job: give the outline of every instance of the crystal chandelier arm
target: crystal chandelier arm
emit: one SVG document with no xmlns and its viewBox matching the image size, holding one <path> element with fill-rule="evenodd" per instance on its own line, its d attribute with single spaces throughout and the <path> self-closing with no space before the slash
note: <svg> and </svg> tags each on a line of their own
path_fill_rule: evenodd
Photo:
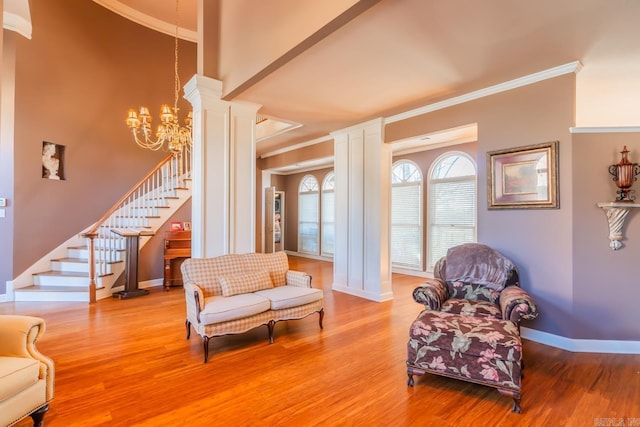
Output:
<svg viewBox="0 0 640 427">
<path fill-rule="evenodd" d="M 162 140 L 158 140 L 154 141 L 154 140 L 150 138 L 147 132 L 143 132 L 144 134 L 144 139 L 139 138 L 139 128 L 132 128 L 132 133 L 136 144 L 143 148 L 149 149 L 153 151 L 159 150 L 162 146 L 164 141 Z"/>
</svg>

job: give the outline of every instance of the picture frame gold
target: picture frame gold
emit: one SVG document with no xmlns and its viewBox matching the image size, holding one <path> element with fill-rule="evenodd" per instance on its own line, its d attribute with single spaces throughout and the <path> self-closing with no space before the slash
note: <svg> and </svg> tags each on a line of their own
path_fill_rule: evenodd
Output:
<svg viewBox="0 0 640 427">
<path fill-rule="evenodd" d="M 487 152 L 488 192 L 488 209 L 556 209 L 560 208 L 559 201 L 558 176 L 558 156 L 559 140 L 544 143 Z"/>
</svg>

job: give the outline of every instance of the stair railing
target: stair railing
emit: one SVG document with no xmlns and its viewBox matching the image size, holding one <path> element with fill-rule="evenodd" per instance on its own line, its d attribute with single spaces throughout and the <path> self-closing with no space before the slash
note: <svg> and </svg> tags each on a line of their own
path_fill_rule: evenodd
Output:
<svg viewBox="0 0 640 427">
<path fill-rule="evenodd" d="M 96 299 L 97 278 L 109 274 L 109 264 L 118 261 L 119 253 L 125 249 L 124 238 L 112 232 L 113 229 L 124 228 L 148 228 L 148 218 L 156 208 L 164 205 L 166 197 L 175 197 L 177 188 L 186 188 L 185 180 L 191 177 L 191 152 L 190 147 L 186 147 L 183 152 L 169 155 L 163 160 L 109 209 L 91 228 L 80 234 L 87 239 L 90 284 L 89 285 L 90 302 L 94 303 Z"/>
</svg>

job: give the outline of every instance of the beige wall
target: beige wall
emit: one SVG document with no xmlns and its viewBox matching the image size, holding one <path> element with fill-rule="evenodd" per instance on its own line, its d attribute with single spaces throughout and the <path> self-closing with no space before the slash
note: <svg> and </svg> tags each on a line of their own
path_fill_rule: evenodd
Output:
<svg viewBox="0 0 640 427">
<path fill-rule="evenodd" d="M 593 134 L 573 134 L 572 142 L 573 160 L 573 221 L 572 225 L 573 239 L 573 306 L 574 338 L 601 339 L 640 340 L 640 312 L 637 307 L 640 294 L 640 280 L 638 276 L 638 257 L 640 247 L 640 209 L 633 209 L 625 221 L 623 248 L 614 252 L 609 246 L 609 228 L 604 211 L 595 205 L 600 202 L 611 202 L 615 200 L 617 188 L 608 172 L 608 166 L 620 162 L 622 148 L 626 145 L 630 151 L 629 158 L 632 162 L 640 163 L 640 133 L 597 133 Z M 640 185 L 636 182 L 632 188 L 640 192 Z"/>
<path fill-rule="evenodd" d="M 296 48 L 299 44 L 316 40 L 312 35 L 320 31 L 334 19 L 356 3 L 356 0 L 324 0 L 320 2 L 305 2 L 286 0 L 271 0 L 267 2 L 260 2 L 245 0 L 236 0 L 227 2 L 220 2 L 220 38 L 219 79 L 225 81 L 225 95 L 249 81 L 269 73 L 274 67 L 287 62 L 302 51 Z M 267 33 L 271 34 L 268 38 L 262 36 Z"/>
<path fill-rule="evenodd" d="M 158 124 L 158 111 L 162 103 L 173 104 L 173 38 L 147 29 L 131 22 L 94 3 L 81 0 L 68 0 L 63 3 L 46 1 L 32 2 L 33 40 L 19 38 L 17 42 L 14 175 L 15 197 L 12 209 L 15 214 L 13 253 L 13 277 L 17 276 L 51 250 L 94 222 L 133 185 L 150 171 L 167 153 L 153 152 L 135 146 L 125 123 L 127 109 L 147 105 Z M 43 140 L 65 145 L 65 181 L 46 180 L 41 177 L 41 153 Z M 192 43 L 180 42 L 180 72 L 183 83 L 195 73 L 195 47 Z M 187 102 L 180 101 L 182 112 L 190 108 Z M 149 275 L 154 278 L 162 277 L 162 269 Z M 4 292 L 4 280 L 0 280 L 0 292 Z"/>
</svg>

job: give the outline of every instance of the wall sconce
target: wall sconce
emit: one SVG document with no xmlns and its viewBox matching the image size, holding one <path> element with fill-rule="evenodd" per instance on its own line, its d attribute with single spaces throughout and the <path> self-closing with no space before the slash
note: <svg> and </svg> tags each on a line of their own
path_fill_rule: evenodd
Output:
<svg viewBox="0 0 640 427">
<path fill-rule="evenodd" d="M 633 184 L 637 179 L 637 175 L 640 174 L 640 166 L 636 163 L 631 163 L 628 159 L 628 155 L 629 151 L 625 145 L 621 153 L 622 157 L 619 163 L 609 166 L 609 173 L 613 176 L 613 180 L 619 189 L 617 192 L 618 196 L 615 201 L 632 202 L 635 198 L 630 189 Z"/>
</svg>

